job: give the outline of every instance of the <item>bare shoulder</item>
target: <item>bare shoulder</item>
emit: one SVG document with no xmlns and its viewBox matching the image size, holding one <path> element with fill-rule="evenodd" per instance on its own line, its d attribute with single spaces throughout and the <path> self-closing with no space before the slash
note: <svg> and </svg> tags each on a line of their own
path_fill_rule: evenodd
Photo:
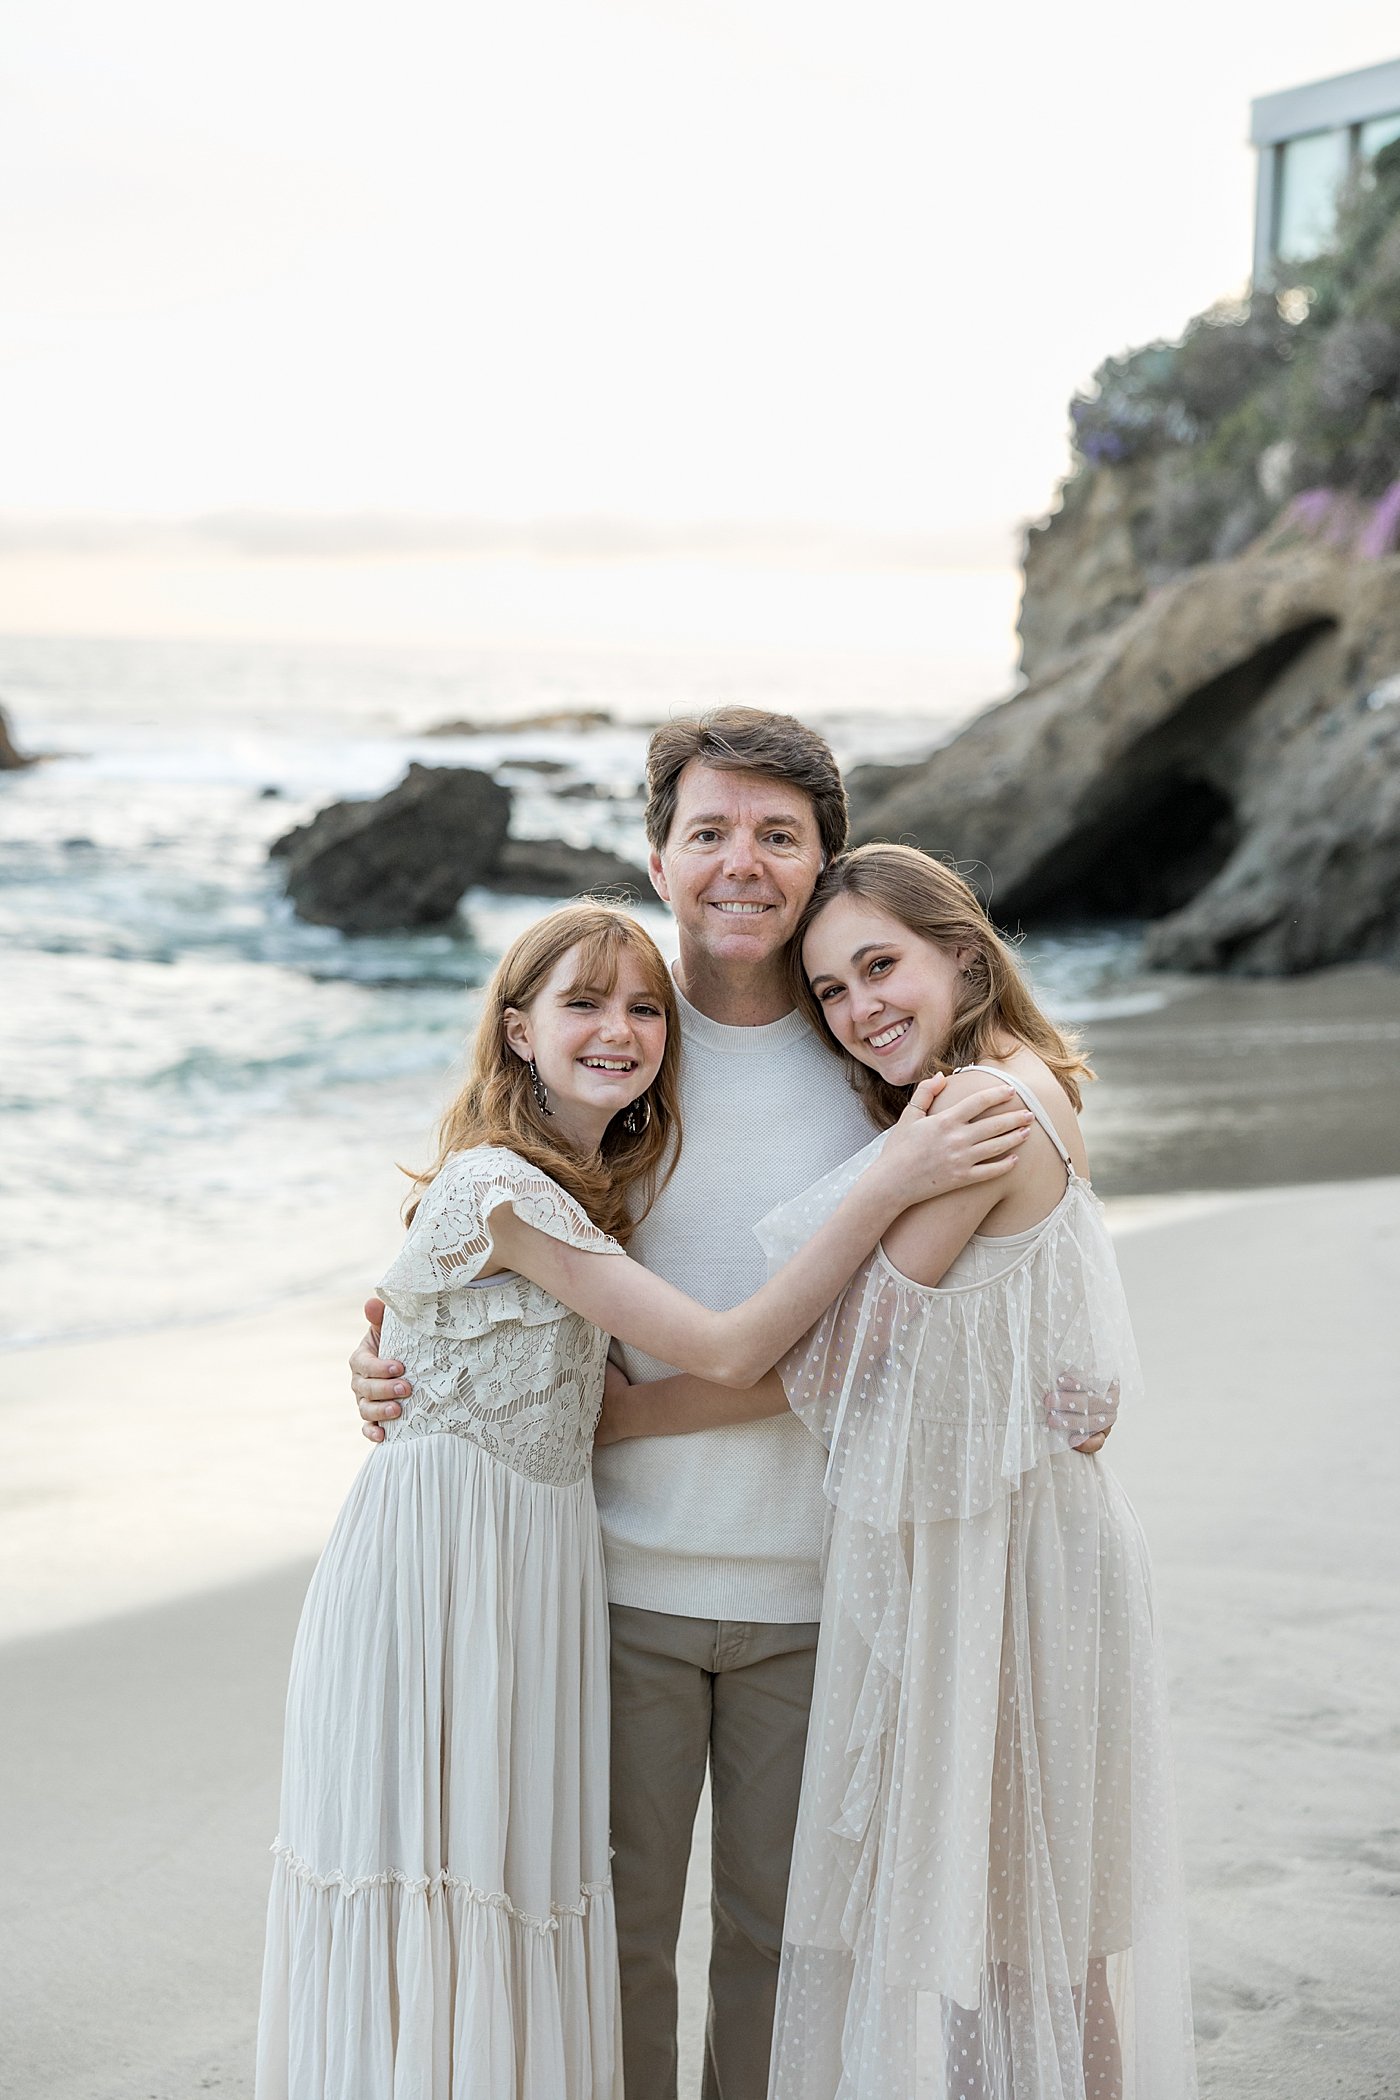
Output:
<svg viewBox="0 0 1400 2100">
<path fill-rule="evenodd" d="M 996 1060 L 997 1065 L 1010 1073 L 1030 1090 L 1046 1113 L 1070 1155 L 1077 1172 L 1087 1177 L 1088 1165 L 1078 1113 L 1059 1079 L 1039 1055 L 1028 1046 L 1019 1045 L 1011 1055 Z"/>
</svg>

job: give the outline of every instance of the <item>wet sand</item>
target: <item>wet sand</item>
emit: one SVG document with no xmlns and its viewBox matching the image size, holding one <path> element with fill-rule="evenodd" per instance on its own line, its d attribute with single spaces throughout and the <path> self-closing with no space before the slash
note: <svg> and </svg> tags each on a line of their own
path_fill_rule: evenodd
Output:
<svg viewBox="0 0 1400 2100">
<path fill-rule="evenodd" d="M 1116 1431 L 1111 1454 L 1152 1540 L 1173 1677 L 1202 2070 L 1206 2100 L 1392 2100 L 1400 2091 L 1400 1737 L 1392 1685 L 1399 1638 L 1400 1179 L 1392 1076 L 1400 1033 L 1400 983 L 1348 972 L 1338 986 L 1213 986 L 1172 1009 L 1094 1031 L 1104 1082 L 1089 1111 L 1098 1177 L 1127 1198 L 1111 1205 L 1149 1377 L 1150 1405 Z M 126 1342 L 28 1349 L 0 1358 L 0 1759 L 0 1843 L 9 1870 L 0 1884 L 0 2091 L 19 2100 L 247 2100 L 287 1657 L 311 1561 L 364 1451 L 352 1428 L 344 1367 L 363 1279 L 346 1277 L 343 1290 L 248 1318 L 169 1328 Z M 685 2100 L 695 2100 L 703 2000 L 704 1858 L 698 1856 L 682 1946 Z M 1227 1173 L 1238 1183 L 1313 1179 L 1315 1186 L 1222 1189 Z"/>
<path fill-rule="evenodd" d="M 1153 1012 L 1091 1022 L 1084 1030 L 1099 1080 L 1086 1091 L 1084 1126 L 1097 1186 L 1108 1197 L 1203 1189 L 1245 1188 L 1400 1173 L 1400 972 L 1353 966 L 1286 981 L 1170 979 L 1171 1003 Z"/>
</svg>

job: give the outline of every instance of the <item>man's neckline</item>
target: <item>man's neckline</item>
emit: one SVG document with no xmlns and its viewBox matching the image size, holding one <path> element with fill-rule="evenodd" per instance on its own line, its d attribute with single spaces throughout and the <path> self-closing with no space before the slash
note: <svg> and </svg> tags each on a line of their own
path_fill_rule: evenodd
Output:
<svg viewBox="0 0 1400 2100">
<path fill-rule="evenodd" d="M 804 1015 L 795 1007 L 786 1014 L 770 1022 L 750 1024 L 732 1024 L 716 1021 L 693 1006 L 677 984 L 674 988 L 683 1035 L 688 1039 L 739 1052 L 760 1052 L 810 1033 L 810 1026 Z"/>
</svg>

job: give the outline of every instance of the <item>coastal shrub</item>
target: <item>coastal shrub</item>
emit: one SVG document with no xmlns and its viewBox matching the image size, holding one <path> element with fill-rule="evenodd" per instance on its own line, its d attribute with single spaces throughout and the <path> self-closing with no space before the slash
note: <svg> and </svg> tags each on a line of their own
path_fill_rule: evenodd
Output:
<svg viewBox="0 0 1400 2100">
<path fill-rule="evenodd" d="M 1155 342 L 1106 361 L 1069 407 L 1074 463 L 1061 495 L 1067 522 L 1080 508 L 1084 485 L 1096 475 L 1134 468 L 1147 487 L 1134 498 L 1134 543 L 1147 580 L 1238 552 L 1304 493 L 1322 489 L 1392 511 L 1400 478 L 1400 141 L 1395 141 L 1355 178 L 1342 202 L 1334 248 L 1292 273 L 1302 280 L 1214 306 L 1192 319 L 1177 342 Z"/>
</svg>

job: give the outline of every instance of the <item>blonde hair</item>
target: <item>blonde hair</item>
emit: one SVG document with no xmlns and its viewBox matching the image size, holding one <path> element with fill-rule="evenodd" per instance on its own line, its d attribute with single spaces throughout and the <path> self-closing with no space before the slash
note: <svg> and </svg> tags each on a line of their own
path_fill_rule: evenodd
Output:
<svg viewBox="0 0 1400 2100">
<path fill-rule="evenodd" d="M 617 907 L 588 899 L 564 906 L 535 923 L 511 944 L 486 988 L 466 1083 L 439 1122 L 437 1159 L 429 1170 L 411 1174 L 414 1186 L 404 1208 L 410 1222 L 420 1197 L 451 1155 L 478 1146 L 497 1145 L 510 1149 L 559 1183 L 599 1227 L 624 1243 L 674 1170 L 682 1137 L 679 1104 L 679 1031 L 671 972 L 642 924 Z M 622 1111 L 611 1120 L 597 1160 L 586 1162 L 562 1147 L 550 1121 L 536 1101 L 527 1065 L 508 1046 L 505 1036 L 506 1009 L 528 1009 L 563 956 L 578 949 L 573 991 L 612 991 L 624 953 L 638 960 L 647 991 L 665 1015 L 668 1037 L 658 1073 L 637 1104 L 643 1127 L 630 1131 Z"/>
<path fill-rule="evenodd" d="M 916 935 L 945 948 L 968 947 L 974 952 L 964 974 L 949 1040 L 941 1056 L 931 1059 L 924 1077 L 1005 1055 L 1008 1038 L 1037 1052 L 1078 1111 L 1083 1104 L 1079 1082 L 1095 1076 L 1075 1036 L 1052 1023 L 1038 1006 L 1006 941 L 999 935 L 969 884 L 951 868 L 910 846 L 872 843 L 842 855 L 822 873 L 791 941 L 788 958 L 796 1001 L 829 1045 L 846 1059 L 851 1079 L 874 1120 L 883 1127 L 898 1119 L 911 1089 L 894 1085 L 844 1051 L 831 1034 L 822 1006 L 807 981 L 801 962 L 803 941 L 820 912 L 838 896 L 849 895 L 878 906 Z"/>
</svg>

